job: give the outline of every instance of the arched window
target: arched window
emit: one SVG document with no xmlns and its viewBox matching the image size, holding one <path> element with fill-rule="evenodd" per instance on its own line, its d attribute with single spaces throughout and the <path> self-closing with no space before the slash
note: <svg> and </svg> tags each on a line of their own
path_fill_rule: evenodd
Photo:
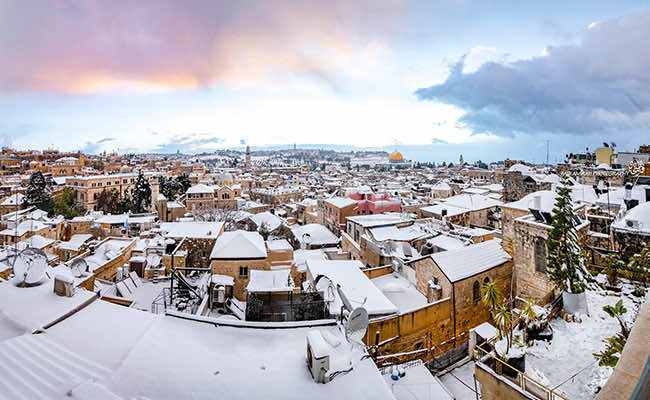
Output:
<svg viewBox="0 0 650 400">
<path fill-rule="evenodd" d="M 546 242 L 544 238 L 538 238 L 535 240 L 534 255 L 535 271 L 538 272 L 542 272 L 542 273 L 546 272 Z"/>
<path fill-rule="evenodd" d="M 479 302 L 480 300 L 480 288 L 479 281 L 475 281 L 473 284 L 473 298 L 474 302 Z"/>
</svg>

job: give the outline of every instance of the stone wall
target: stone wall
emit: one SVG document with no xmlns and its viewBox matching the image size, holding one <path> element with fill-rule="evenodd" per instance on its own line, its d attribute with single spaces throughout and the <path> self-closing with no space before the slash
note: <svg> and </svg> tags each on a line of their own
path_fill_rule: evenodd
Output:
<svg viewBox="0 0 650 400">
<path fill-rule="evenodd" d="M 379 348 L 375 358 L 378 365 L 400 362 L 417 358 L 426 361 L 442 354 L 459 345 L 452 340 L 453 332 L 451 325 L 452 306 L 449 297 L 408 313 L 372 320 L 369 325 L 364 341 L 368 345 L 376 345 L 377 332 L 379 332 L 378 342 L 390 341 Z M 410 354 L 404 354 L 393 357 L 384 357 L 393 354 L 408 353 L 415 352 Z"/>
<path fill-rule="evenodd" d="M 270 265 L 266 258 L 263 259 L 252 259 L 230 260 L 224 260 L 212 259 L 211 261 L 212 273 L 230 276 L 234 278 L 235 284 L 233 290 L 233 294 L 235 298 L 241 301 L 246 301 L 246 293 L 245 289 L 248 284 L 250 276 L 250 272 L 253 270 L 270 270 Z M 244 277 L 240 277 L 239 272 L 240 267 L 248 267 L 248 276 Z"/>
</svg>

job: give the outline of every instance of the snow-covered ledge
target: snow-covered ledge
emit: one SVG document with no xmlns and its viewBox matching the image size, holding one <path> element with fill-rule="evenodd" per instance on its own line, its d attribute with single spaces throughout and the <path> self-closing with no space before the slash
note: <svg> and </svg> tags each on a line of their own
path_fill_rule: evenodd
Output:
<svg viewBox="0 0 650 400">
<path fill-rule="evenodd" d="M 650 332 L 650 291 L 646 296 L 644 304 L 638 314 L 620 358 L 612 374 L 596 397 L 595 400 L 602 400 L 616 398 L 627 399 L 631 397 L 639 383 L 643 371 L 650 359 L 650 348 L 648 345 L 648 332 Z M 645 392 L 647 396 L 648 388 L 649 383 L 645 381 Z M 640 386 L 638 389 L 643 390 Z M 637 397 L 640 399 L 644 397 Z"/>
</svg>

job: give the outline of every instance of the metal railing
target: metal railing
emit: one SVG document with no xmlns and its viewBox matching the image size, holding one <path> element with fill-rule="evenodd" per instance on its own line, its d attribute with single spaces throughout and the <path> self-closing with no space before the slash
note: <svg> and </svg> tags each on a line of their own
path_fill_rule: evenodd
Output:
<svg viewBox="0 0 650 400">
<path fill-rule="evenodd" d="M 548 387 L 511 365 L 497 357 L 490 352 L 480 347 L 484 344 L 474 346 L 473 354 L 474 360 L 485 365 L 485 360 L 489 359 L 493 360 L 494 364 L 493 370 L 495 374 L 502 376 L 518 386 L 521 390 L 536 397 L 541 400 L 568 400 L 567 398 L 556 391 Z M 514 379 L 506 375 L 502 375 L 497 371 L 502 371 L 507 368 L 518 373 Z M 492 344 L 493 340 L 484 343 Z"/>
</svg>

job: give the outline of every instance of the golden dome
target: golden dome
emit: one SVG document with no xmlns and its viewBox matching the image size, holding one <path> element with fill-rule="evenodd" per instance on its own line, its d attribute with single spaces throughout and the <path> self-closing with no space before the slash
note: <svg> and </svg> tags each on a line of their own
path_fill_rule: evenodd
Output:
<svg viewBox="0 0 650 400">
<path fill-rule="evenodd" d="M 389 157 L 390 160 L 402 160 L 403 158 L 401 153 L 396 151 L 392 153 L 391 153 Z"/>
</svg>

